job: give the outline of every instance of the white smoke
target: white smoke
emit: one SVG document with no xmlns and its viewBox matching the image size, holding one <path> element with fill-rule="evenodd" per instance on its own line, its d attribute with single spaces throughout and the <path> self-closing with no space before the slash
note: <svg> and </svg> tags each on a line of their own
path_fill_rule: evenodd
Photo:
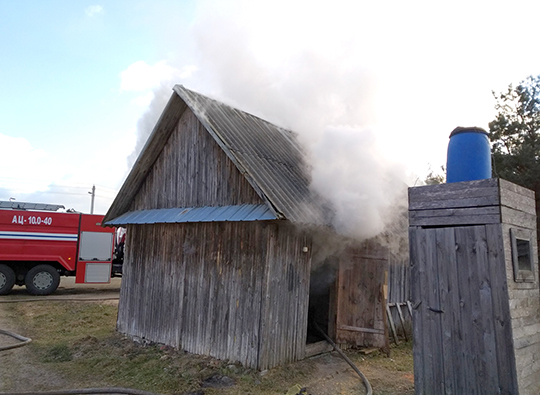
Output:
<svg viewBox="0 0 540 395">
<path fill-rule="evenodd" d="M 144 146 L 166 105 L 172 94 L 171 86 L 170 83 L 163 83 L 153 90 L 153 96 L 147 109 L 138 121 L 137 124 L 137 138 L 134 150 L 128 157 L 128 168 L 131 169 Z"/>
<path fill-rule="evenodd" d="M 383 231 L 389 209 L 396 204 L 395 200 L 398 193 L 403 190 L 405 186 L 402 180 L 402 171 L 391 165 L 384 159 L 377 145 L 377 136 L 369 130 L 347 126 L 326 128 L 320 141 L 313 149 L 313 174 L 312 187 L 332 202 L 335 210 L 334 226 L 339 233 L 362 240 L 372 237 Z"/>
<path fill-rule="evenodd" d="M 348 41 L 330 43 L 324 50 L 302 46 L 286 54 L 277 53 L 275 58 L 264 57 L 264 50 L 236 20 L 230 11 L 218 17 L 214 14 L 201 19 L 194 32 L 198 49 L 200 69 L 205 75 L 204 81 L 212 84 L 208 92 L 227 103 L 297 132 L 311 159 L 313 188 L 331 202 L 335 210 L 335 228 L 341 233 L 354 238 L 363 239 L 375 236 L 383 230 L 390 206 L 394 208 L 396 196 L 405 188 L 403 167 L 389 162 L 380 148 L 385 137 L 379 134 L 376 127 L 378 121 L 375 106 L 378 99 L 376 93 L 380 82 L 374 73 L 360 61 L 352 61 L 346 48 Z"/>
<path fill-rule="evenodd" d="M 288 26 L 272 25 L 247 2 L 227 2 L 227 8 L 203 5 L 192 31 L 197 72 L 174 83 L 183 83 L 186 87 L 214 97 L 226 103 L 296 132 L 310 157 L 313 171 L 313 188 L 331 201 L 336 211 L 335 227 L 343 234 L 361 239 L 374 236 L 383 230 L 386 212 L 393 204 L 393 198 L 398 190 L 403 190 L 403 167 L 390 164 L 380 147 L 384 138 L 377 129 L 377 94 L 380 81 L 369 64 L 362 62 L 356 49 L 351 59 L 351 37 L 343 36 L 340 42 L 330 40 L 321 32 L 316 34 L 324 44 L 320 47 L 299 44 L 307 39 L 306 32 L 295 32 L 294 19 L 288 20 Z M 134 161 L 172 92 L 172 83 L 162 85 L 154 91 L 155 98 L 146 113 L 139 122 L 137 148 L 129 160 Z M 265 28 L 275 28 L 274 36 L 262 33 Z M 310 29 L 324 29 L 315 22 Z M 366 52 L 373 51 L 365 39 Z M 184 65 L 180 63 L 176 66 L 179 71 Z M 296 48 L 288 40 L 300 45 Z M 324 12 L 318 17 L 324 21 Z"/>
</svg>

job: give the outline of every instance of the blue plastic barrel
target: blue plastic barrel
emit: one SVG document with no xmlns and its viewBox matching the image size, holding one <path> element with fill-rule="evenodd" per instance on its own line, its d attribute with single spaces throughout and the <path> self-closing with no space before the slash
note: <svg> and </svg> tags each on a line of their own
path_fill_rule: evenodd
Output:
<svg viewBox="0 0 540 395">
<path fill-rule="evenodd" d="M 476 127 L 458 127 L 452 131 L 448 147 L 447 158 L 447 183 L 485 179 L 491 178 L 492 174 L 491 165 L 491 153 L 488 134 L 484 129 Z"/>
</svg>

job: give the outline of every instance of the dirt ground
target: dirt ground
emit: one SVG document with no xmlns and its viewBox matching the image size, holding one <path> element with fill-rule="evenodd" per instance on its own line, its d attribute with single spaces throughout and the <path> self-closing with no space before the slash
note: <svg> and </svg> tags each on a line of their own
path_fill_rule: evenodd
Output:
<svg viewBox="0 0 540 395">
<path fill-rule="evenodd" d="M 62 375 L 47 368 L 41 364 L 36 362 L 28 347 L 21 347 L 1 352 L 0 359 L 0 391 L 9 388 L 13 391 L 24 391 L 65 388 L 75 388 L 72 383 L 66 382 Z M 118 298 L 121 282 L 121 278 L 113 278 L 109 284 L 75 284 L 75 277 L 63 277 L 57 290 L 53 295 L 36 297 L 28 294 L 24 286 L 15 286 L 10 294 L 9 301 L 22 300 L 30 302 L 30 300 L 61 299 L 68 297 L 72 299 L 103 299 L 115 303 L 114 299 Z M 14 327 L 14 321 L 4 307 L 7 303 L 2 303 L 0 298 L 0 329 L 1 329 L 25 336 L 25 327 Z M 0 347 L 20 343 L 11 337 L 0 334 Z"/>
<path fill-rule="evenodd" d="M 31 391 L 80 388 L 76 382 L 69 382 L 62 373 L 51 370 L 49 366 L 39 362 L 33 355 L 30 347 L 22 347 L 6 351 L 0 352 L 0 391 Z M 315 395 L 356 394 L 364 394 L 365 390 L 359 377 L 336 352 L 320 355 L 294 364 L 295 372 L 304 369 L 309 373 L 297 379 L 299 387 L 307 387 L 307 394 Z M 367 357 L 364 358 L 357 354 L 357 366 L 370 380 L 375 395 L 414 394 L 412 371 L 400 371 L 392 368 L 392 358 L 375 359 Z M 106 299 L 108 304 L 118 303 L 114 299 L 119 297 L 120 279 L 114 279 L 108 285 L 86 285 L 74 284 L 73 278 L 63 278 L 59 288 L 53 295 L 39 298 L 56 299 L 64 298 L 75 299 L 87 299 L 91 301 L 97 299 Z M 0 328 L 24 335 L 25 327 L 14 327 L 13 319 L 0 298 Z M 24 287 L 15 287 L 8 300 L 30 300 L 36 298 L 27 294 Z M 14 339 L 0 335 L 0 346 L 17 343 Z M 262 372 L 261 376 L 272 377 L 273 372 Z"/>
</svg>

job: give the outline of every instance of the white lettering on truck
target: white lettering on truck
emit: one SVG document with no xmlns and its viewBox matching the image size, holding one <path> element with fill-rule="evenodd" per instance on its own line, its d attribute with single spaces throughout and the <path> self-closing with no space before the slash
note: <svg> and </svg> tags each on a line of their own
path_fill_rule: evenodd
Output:
<svg viewBox="0 0 540 395">
<path fill-rule="evenodd" d="M 48 225 L 48 226 L 52 225 L 52 219 L 51 217 L 29 216 L 25 219 L 23 215 L 18 216 L 14 215 L 12 222 L 12 224 L 17 224 L 24 225 L 28 223 L 28 224 L 35 225 Z"/>
</svg>

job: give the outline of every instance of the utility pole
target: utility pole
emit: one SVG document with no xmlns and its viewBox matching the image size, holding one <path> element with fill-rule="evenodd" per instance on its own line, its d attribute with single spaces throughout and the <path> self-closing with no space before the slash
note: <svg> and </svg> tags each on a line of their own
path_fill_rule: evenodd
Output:
<svg viewBox="0 0 540 395">
<path fill-rule="evenodd" d="M 94 213 L 94 209 L 95 191 L 95 185 L 93 185 L 92 190 L 92 191 L 87 193 L 91 194 L 91 207 L 90 214 L 92 214 Z"/>
</svg>

